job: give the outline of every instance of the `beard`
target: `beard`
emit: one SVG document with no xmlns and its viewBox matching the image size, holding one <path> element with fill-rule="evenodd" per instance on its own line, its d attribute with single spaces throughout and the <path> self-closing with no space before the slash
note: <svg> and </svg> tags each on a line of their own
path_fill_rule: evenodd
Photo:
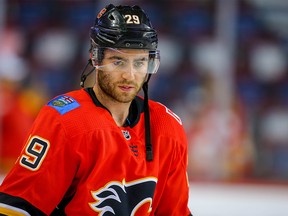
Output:
<svg viewBox="0 0 288 216">
<path fill-rule="evenodd" d="M 135 82 L 131 81 L 123 80 L 116 82 L 112 82 L 112 77 L 110 73 L 106 73 L 102 71 L 99 70 L 97 76 L 97 81 L 100 88 L 102 92 L 102 96 L 107 98 L 107 97 L 111 100 L 115 102 L 126 103 L 130 103 L 137 95 L 139 93 L 144 82 L 144 77 L 141 85 L 139 85 Z M 132 86 L 134 87 L 133 91 L 125 92 L 121 91 L 118 87 L 122 85 L 127 85 Z"/>
</svg>

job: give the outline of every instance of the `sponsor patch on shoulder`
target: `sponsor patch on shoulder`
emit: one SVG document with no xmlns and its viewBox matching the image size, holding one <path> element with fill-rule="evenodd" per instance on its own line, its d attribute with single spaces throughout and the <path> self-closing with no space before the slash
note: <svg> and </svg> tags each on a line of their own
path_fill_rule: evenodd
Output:
<svg viewBox="0 0 288 216">
<path fill-rule="evenodd" d="M 58 112 L 62 115 L 80 106 L 80 104 L 75 100 L 71 97 L 66 95 L 62 95 L 55 98 L 48 103 L 48 106 L 50 106 L 57 110 Z"/>
</svg>

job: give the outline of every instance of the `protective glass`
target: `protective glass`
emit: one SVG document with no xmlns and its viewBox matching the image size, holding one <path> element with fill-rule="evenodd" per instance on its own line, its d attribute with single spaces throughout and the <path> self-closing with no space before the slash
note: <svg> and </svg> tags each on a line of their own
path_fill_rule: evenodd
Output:
<svg viewBox="0 0 288 216">
<path fill-rule="evenodd" d="M 148 74 L 152 74 L 156 73 L 159 67 L 160 63 L 160 50 L 153 51 L 149 50 L 127 49 L 100 48 L 94 48 L 92 58 L 93 66 L 98 69 L 109 72 L 127 72 L 131 71 L 134 73 Z M 99 55 L 103 56 L 101 61 L 99 61 Z"/>
</svg>

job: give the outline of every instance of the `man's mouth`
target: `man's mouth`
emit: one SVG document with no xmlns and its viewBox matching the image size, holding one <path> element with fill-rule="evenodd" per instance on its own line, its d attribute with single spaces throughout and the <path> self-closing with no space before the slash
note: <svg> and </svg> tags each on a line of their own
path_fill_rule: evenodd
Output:
<svg viewBox="0 0 288 216">
<path fill-rule="evenodd" d="M 121 85 L 121 86 L 118 87 L 123 91 L 130 91 L 135 88 L 132 86 Z"/>
</svg>

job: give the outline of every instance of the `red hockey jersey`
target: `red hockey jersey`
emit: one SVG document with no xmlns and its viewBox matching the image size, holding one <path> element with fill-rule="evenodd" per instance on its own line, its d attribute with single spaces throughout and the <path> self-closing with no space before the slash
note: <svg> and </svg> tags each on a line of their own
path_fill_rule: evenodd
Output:
<svg viewBox="0 0 288 216">
<path fill-rule="evenodd" d="M 136 96 L 131 105 L 128 124 L 123 127 L 118 127 L 107 109 L 100 104 L 92 89 L 82 89 L 58 96 L 42 108 L 31 129 L 27 140 L 21 154 L 12 170 L 7 175 L 0 188 L 0 214 L 8 214 L 13 212 L 17 215 L 59 215 L 62 210 L 67 215 L 123 215 L 143 216 L 147 215 L 178 216 L 191 215 L 188 206 L 188 184 L 186 172 L 187 160 L 187 146 L 186 137 L 180 119 L 170 110 L 162 104 L 149 100 L 151 128 L 151 135 L 153 150 L 153 162 L 146 161 L 145 154 L 145 132 L 143 106 L 143 99 Z"/>
</svg>

